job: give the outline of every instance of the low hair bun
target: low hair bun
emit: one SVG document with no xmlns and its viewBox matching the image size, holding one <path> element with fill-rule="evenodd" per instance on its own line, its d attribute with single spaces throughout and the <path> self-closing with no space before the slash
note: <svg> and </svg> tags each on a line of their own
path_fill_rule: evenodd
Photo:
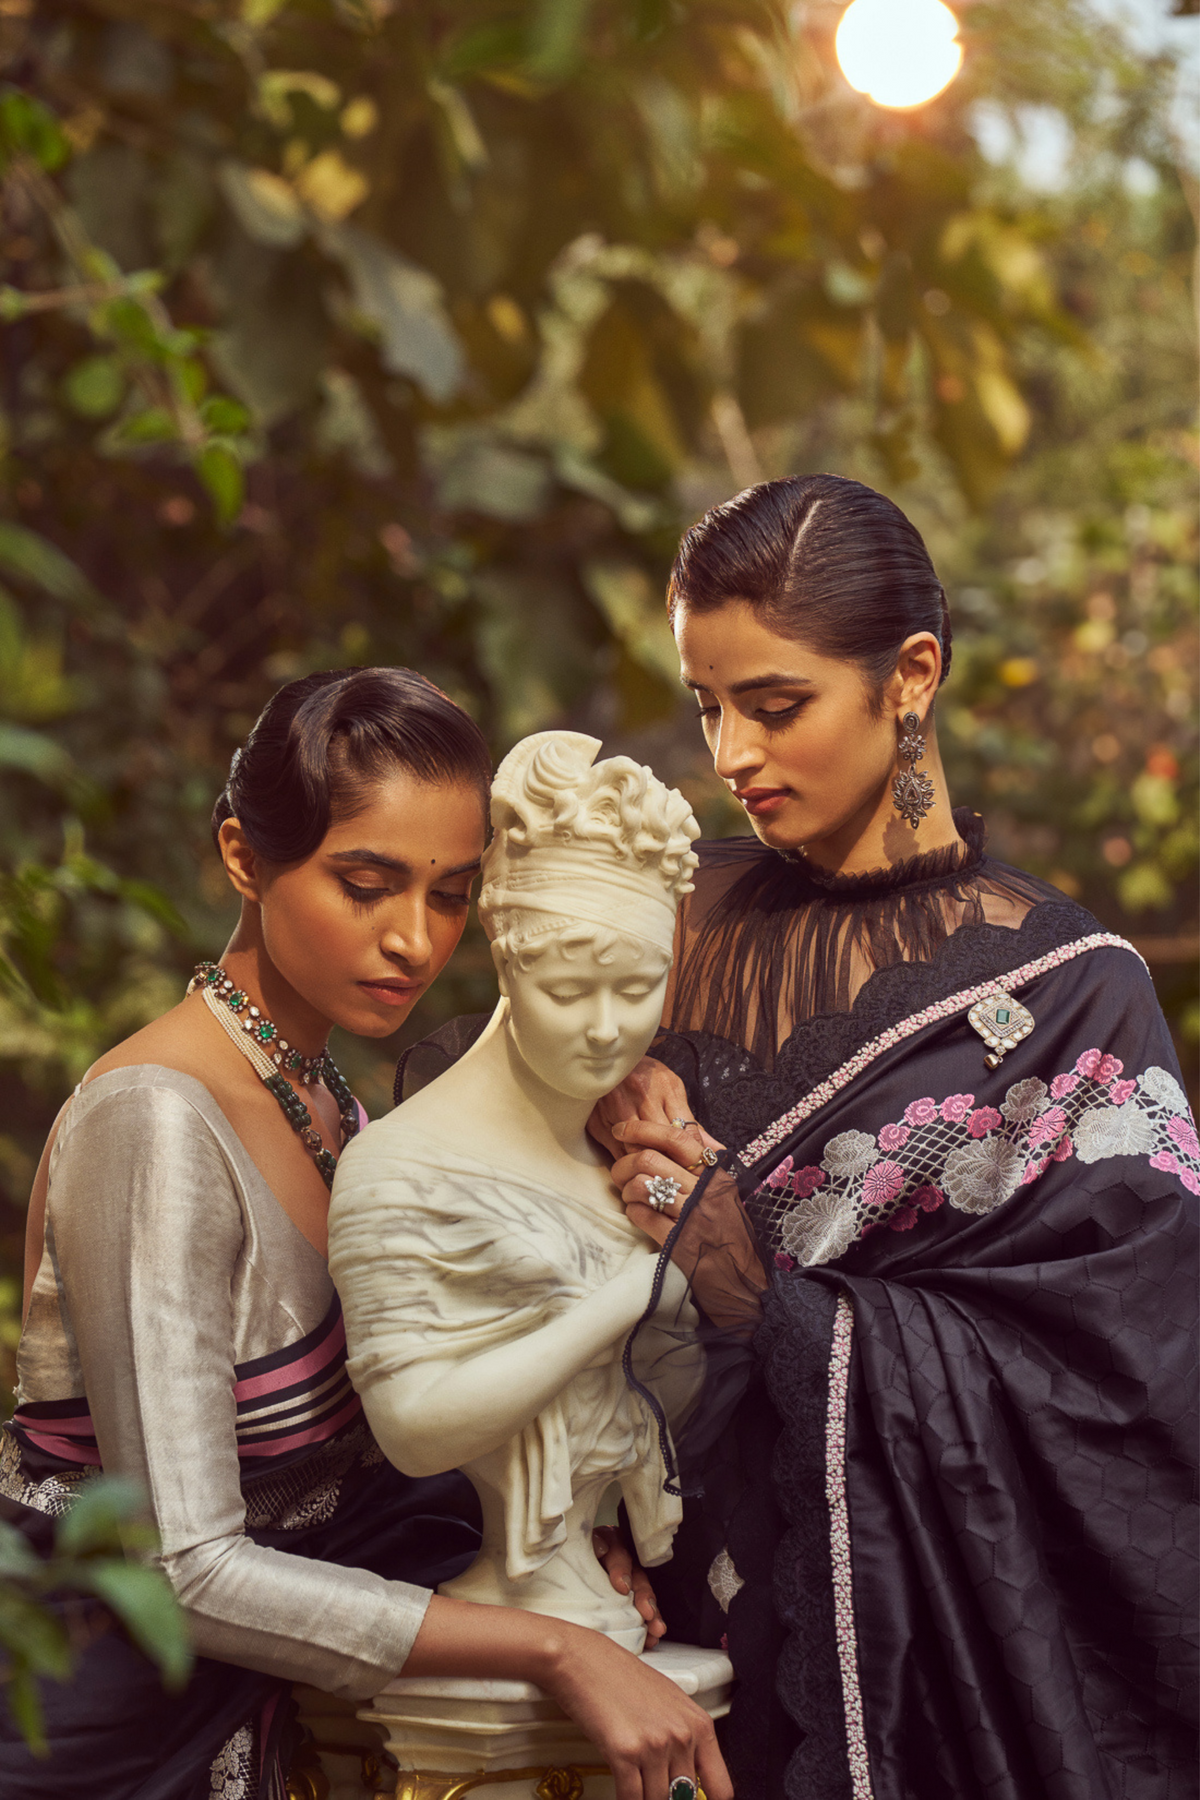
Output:
<svg viewBox="0 0 1200 1800">
<path fill-rule="evenodd" d="M 334 816 L 350 816 L 361 807 L 370 788 L 393 768 L 404 769 L 423 782 L 474 786 L 486 811 L 492 769 L 486 742 L 471 717 L 426 678 L 409 669 L 380 667 L 325 671 L 287 684 L 270 699 L 242 747 L 232 757 L 228 780 L 212 811 L 213 840 L 226 819 L 236 816 L 256 853 L 272 863 L 289 864 L 306 859 L 320 845 Z"/>
</svg>

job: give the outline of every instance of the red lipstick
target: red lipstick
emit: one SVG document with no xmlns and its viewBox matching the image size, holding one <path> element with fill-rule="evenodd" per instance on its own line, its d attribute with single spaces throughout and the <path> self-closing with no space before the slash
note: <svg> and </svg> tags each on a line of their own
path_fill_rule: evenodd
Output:
<svg viewBox="0 0 1200 1800">
<path fill-rule="evenodd" d="M 789 797 L 789 789 L 752 788 L 743 790 L 735 790 L 736 797 L 751 814 L 757 815 L 771 811 Z"/>
</svg>

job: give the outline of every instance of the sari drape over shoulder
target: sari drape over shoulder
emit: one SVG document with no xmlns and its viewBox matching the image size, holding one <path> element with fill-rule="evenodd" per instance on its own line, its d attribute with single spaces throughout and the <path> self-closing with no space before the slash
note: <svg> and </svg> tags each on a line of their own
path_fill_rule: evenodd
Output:
<svg viewBox="0 0 1200 1800">
<path fill-rule="evenodd" d="M 955 815 L 967 847 L 853 880 L 833 878 L 743 840 L 708 847 L 684 913 L 669 1025 L 653 1051 L 684 1078 L 695 1114 L 730 1148 L 696 1190 L 666 1250 L 688 1271 L 708 1319 L 709 1387 L 674 1445 L 674 1486 L 691 1495 L 673 1563 L 655 1578 L 665 1614 L 681 1635 L 726 1640 L 740 1680 L 725 1745 L 741 1800 L 1192 1800 L 1195 1788 L 1195 1276 L 1200 1149 L 1154 989 L 1137 952 L 1053 889 L 984 856 L 980 820 Z M 993 1068 L 967 1014 L 976 1002 L 1003 991 L 1031 1011 L 1035 1029 Z"/>
</svg>

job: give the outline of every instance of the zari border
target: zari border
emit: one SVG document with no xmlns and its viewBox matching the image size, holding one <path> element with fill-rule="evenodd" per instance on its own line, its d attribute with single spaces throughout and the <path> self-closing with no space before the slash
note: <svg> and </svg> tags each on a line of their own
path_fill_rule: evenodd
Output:
<svg viewBox="0 0 1200 1800">
<path fill-rule="evenodd" d="M 738 1158 L 747 1169 L 784 1140 L 792 1131 L 860 1074 L 878 1056 L 931 1024 L 966 1010 L 995 991 L 1000 983 L 1013 990 L 1090 950 L 1108 947 L 1125 949 L 1146 964 L 1133 945 L 1115 934 L 1097 933 L 1058 948 L 1014 970 L 998 973 L 984 982 L 947 997 L 895 1025 L 863 1045 L 858 1052 L 740 1152 Z"/>
<path fill-rule="evenodd" d="M 846 1488 L 846 1420 L 854 1319 L 852 1303 L 846 1292 L 839 1292 L 834 1317 L 829 1368 L 826 1432 L 826 1492 L 830 1517 L 830 1547 L 835 1624 L 841 1679 L 848 1762 L 853 1800 L 874 1800 L 858 1671 L 854 1610 L 849 1512 Z"/>
</svg>

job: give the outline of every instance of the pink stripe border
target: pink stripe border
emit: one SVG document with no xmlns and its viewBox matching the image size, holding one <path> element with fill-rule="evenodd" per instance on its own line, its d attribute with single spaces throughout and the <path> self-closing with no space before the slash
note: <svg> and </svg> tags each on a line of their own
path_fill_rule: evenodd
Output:
<svg viewBox="0 0 1200 1800">
<path fill-rule="evenodd" d="M 248 1377 L 235 1383 L 233 1391 L 237 1401 L 255 1398 L 283 1387 L 289 1387 L 318 1372 L 331 1361 L 336 1352 L 344 1348 L 346 1340 L 344 1319 L 340 1315 L 321 1342 L 305 1356 L 257 1376 Z"/>
<path fill-rule="evenodd" d="M 315 1426 L 263 1443 L 252 1440 L 238 1446 L 239 1459 L 271 1458 L 296 1448 L 312 1443 L 321 1442 L 330 1437 L 360 1409 L 361 1402 L 357 1394 L 353 1393 L 347 1403 L 328 1419 Z"/>
<path fill-rule="evenodd" d="M 796 1128 L 868 1067 L 878 1056 L 931 1024 L 965 1011 L 1001 986 L 1013 990 L 1092 949 L 1115 948 L 1126 950 L 1147 966 L 1133 945 L 1115 934 L 1097 933 L 1059 948 L 1025 965 L 943 999 L 894 1026 L 863 1046 L 858 1052 L 737 1155 L 744 1166 L 749 1167 L 786 1138 Z"/>
</svg>

